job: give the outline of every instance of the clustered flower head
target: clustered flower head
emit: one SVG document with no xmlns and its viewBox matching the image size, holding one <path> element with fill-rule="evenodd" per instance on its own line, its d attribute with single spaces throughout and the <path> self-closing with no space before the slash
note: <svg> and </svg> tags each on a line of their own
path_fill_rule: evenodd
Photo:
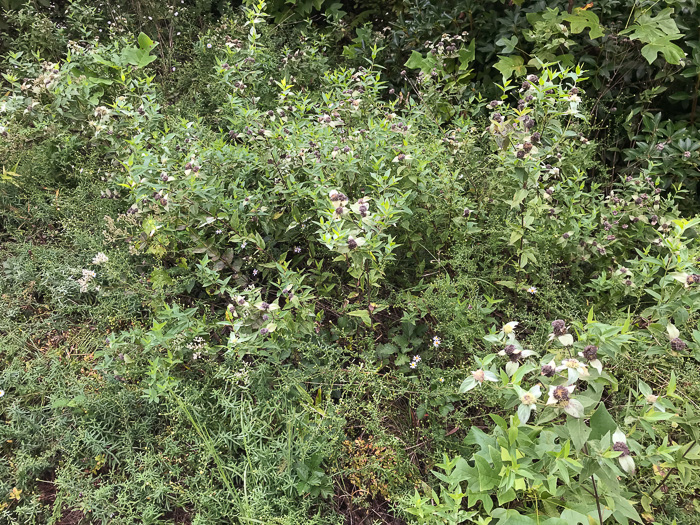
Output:
<svg viewBox="0 0 700 525">
<path fill-rule="evenodd" d="M 683 351 L 686 347 L 686 343 L 682 340 L 680 338 L 676 337 L 676 338 L 671 339 L 670 343 L 672 350 L 678 352 Z"/>
<path fill-rule="evenodd" d="M 88 288 L 88 284 L 96 277 L 96 273 L 94 271 L 86 269 L 82 269 L 82 277 L 78 281 L 80 287 L 80 291 L 83 293 L 87 292 Z"/>
<path fill-rule="evenodd" d="M 538 384 L 526 391 L 519 387 L 515 387 L 519 396 L 520 404 L 517 410 L 518 418 L 523 425 L 530 419 L 532 412 L 536 410 L 536 404 L 541 395 L 541 388 L 540 384 Z"/>
<path fill-rule="evenodd" d="M 535 355 L 535 352 L 531 350 L 525 350 L 520 348 L 513 344 L 509 344 L 504 347 L 504 349 L 498 352 L 498 356 L 505 356 L 509 357 L 512 362 L 516 362 L 520 360 L 530 356 Z"/>
<path fill-rule="evenodd" d="M 559 336 L 563 335 L 567 333 L 567 329 L 564 321 L 562 320 L 556 320 L 551 323 L 551 324 L 554 336 Z"/>
<path fill-rule="evenodd" d="M 440 346 L 441 342 L 441 341 L 440 337 L 436 336 L 434 336 L 432 340 L 433 346 L 437 348 L 438 347 Z"/>
<path fill-rule="evenodd" d="M 198 354 L 198 357 L 201 356 L 201 351 L 205 345 L 203 338 L 199 336 L 194 337 L 192 341 L 186 345 L 187 350 L 192 350 L 193 354 Z M 198 358 L 193 355 L 193 360 Z"/>
<path fill-rule="evenodd" d="M 510 322 L 503 326 L 502 330 L 504 334 L 508 335 L 512 333 L 514 329 L 514 328 L 520 323 L 512 321 L 514 322 Z"/>
<path fill-rule="evenodd" d="M 588 363 L 600 373 L 602 372 L 602 365 L 601 361 L 597 358 L 598 347 L 594 345 L 588 345 L 584 348 L 583 352 L 579 352 L 578 355 L 582 357 L 588 361 Z"/>
<path fill-rule="evenodd" d="M 579 377 L 587 377 L 591 374 L 588 371 L 588 367 L 575 358 L 570 358 L 563 360 L 560 366 L 556 367 L 556 373 L 567 369 L 568 377 L 568 382 L 572 383 L 579 379 Z"/>
<path fill-rule="evenodd" d="M 573 417 L 578 418 L 582 417 L 584 412 L 584 408 L 580 401 L 572 398 L 570 396 L 575 389 L 575 385 L 560 385 L 558 386 L 550 386 L 549 391 L 549 397 L 546 404 L 549 405 L 554 405 Z"/>
<path fill-rule="evenodd" d="M 541 367 L 541 375 L 547 377 L 552 377 L 555 375 L 556 371 L 556 365 L 554 360 L 551 360 L 550 362 L 546 364 Z"/>
<path fill-rule="evenodd" d="M 613 451 L 620 452 L 618 459 L 620 465 L 625 472 L 629 474 L 633 474 L 635 470 L 635 464 L 628 447 L 625 434 L 618 429 L 612 436 L 613 446 Z"/>
<path fill-rule="evenodd" d="M 108 262 L 109 258 L 102 252 L 98 252 L 96 256 L 92 259 L 92 264 L 96 265 L 100 265 L 105 263 Z"/>
</svg>

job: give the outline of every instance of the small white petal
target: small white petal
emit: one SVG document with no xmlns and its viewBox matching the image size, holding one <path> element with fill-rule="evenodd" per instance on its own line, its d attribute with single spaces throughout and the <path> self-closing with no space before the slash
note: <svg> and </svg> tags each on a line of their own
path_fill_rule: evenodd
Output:
<svg viewBox="0 0 700 525">
<path fill-rule="evenodd" d="M 626 443 L 626 438 L 625 434 L 618 429 L 613 435 L 612 437 L 613 443 L 622 442 L 622 443 Z"/>
<path fill-rule="evenodd" d="M 573 417 L 577 418 L 581 418 L 584 413 L 584 407 L 579 401 L 574 399 L 569 399 L 567 406 L 563 408 L 565 412 Z"/>
<path fill-rule="evenodd" d="M 512 376 L 517 371 L 519 367 L 519 362 L 510 361 L 506 364 L 505 369 L 508 376 Z"/>
<path fill-rule="evenodd" d="M 505 334 L 508 334 L 512 332 L 515 327 L 520 323 L 516 322 L 508 322 L 502 329 Z"/>
<path fill-rule="evenodd" d="M 632 457 L 628 455 L 629 456 L 620 457 L 618 458 L 620 465 L 625 472 L 629 474 L 633 474 L 635 470 L 635 465 L 634 461 Z"/>
<path fill-rule="evenodd" d="M 521 424 L 526 424 L 529 419 L 531 415 L 532 410 L 532 406 L 521 404 L 518 408 L 517 412 L 518 418 Z"/>
<path fill-rule="evenodd" d="M 484 379 L 488 381 L 497 382 L 499 381 L 499 379 L 494 373 L 489 371 L 485 371 L 484 374 Z"/>
</svg>

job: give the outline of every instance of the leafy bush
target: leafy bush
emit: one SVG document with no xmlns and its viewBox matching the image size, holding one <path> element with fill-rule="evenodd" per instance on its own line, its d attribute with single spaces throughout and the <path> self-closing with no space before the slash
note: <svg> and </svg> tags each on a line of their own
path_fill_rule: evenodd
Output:
<svg viewBox="0 0 700 525">
<path fill-rule="evenodd" d="M 119 14 L 75 0 L 66 7 L 7 4 L 0 113 L 0 233 L 2 237 L 0 395 L 3 452 L 0 514 L 7 523 L 334 523 L 364 521 L 423 523 L 680 522 L 696 505 L 700 278 L 696 186 L 698 141 L 691 84 L 696 80 L 696 30 L 682 17 L 696 12 L 686 3 L 575 6 L 567 2 L 426 4 L 248 3 L 236 12 L 222 3 L 126 3 Z"/>
</svg>

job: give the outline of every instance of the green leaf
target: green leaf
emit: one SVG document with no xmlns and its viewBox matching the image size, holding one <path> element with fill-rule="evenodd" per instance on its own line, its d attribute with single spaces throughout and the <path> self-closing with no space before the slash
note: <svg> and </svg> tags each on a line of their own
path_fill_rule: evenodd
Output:
<svg viewBox="0 0 700 525">
<path fill-rule="evenodd" d="M 475 455 L 474 458 L 479 477 L 479 491 L 482 492 L 489 491 L 498 486 L 500 482 L 500 477 L 496 468 L 495 470 L 486 459 L 479 455 Z"/>
<path fill-rule="evenodd" d="M 458 51 L 458 53 L 460 64 L 460 70 L 466 69 L 471 62 L 475 60 L 475 46 L 476 40 L 472 38 L 472 40 L 467 48 L 463 48 Z"/>
<path fill-rule="evenodd" d="M 522 57 L 515 55 L 513 56 L 501 56 L 499 61 L 494 66 L 502 75 L 504 80 L 510 78 L 514 73 L 518 76 L 526 75 L 527 69 L 524 65 L 524 61 Z"/>
<path fill-rule="evenodd" d="M 167 285 L 171 285 L 175 282 L 173 280 L 167 271 L 163 269 L 155 269 L 150 273 L 149 281 L 153 284 L 154 288 L 162 288 Z"/>
<path fill-rule="evenodd" d="M 566 427 L 576 450 L 581 450 L 587 441 L 589 436 L 591 433 L 591 428 L 587 427 L 583 419 L 584 418 L 574 418 L 567 415 L 567 420 Z"/>
<path fill-rule="evenodd" d="M 424 73 L 431 71 L 435 67 L 436 63 L 435 59 L 429 56 L 425 57 L 420 53 L 414 50 L 409 58 L 405 64 L 405 66 L 411 69 L 420 69 Z"/>
<path fill-rule="evenodd" d="M 140 49 L 144 50 L 149 51 L 158 44 L 155 44 L 145 33 L 141 32 L 138 37 L 138 44 Z"/>
<path fill-rule="evenodd" d="M 357 311 L 348 312 L 349 317 L 350 316 L 357 317 L 361 318 L 364 323 L 368 326 L 371 326 L 371 319 L 368 310 L 355 310 Z"/>
<path fill-rule="evenodd" d="M 668 395 L 672 395 L 675 393 L 676 387 L 677 378 L 676 377 L 675 371 L 672 371 L 671 374 L 666 393 Z"/>
<path fill-rule="evenodd" d="M 629 35 L 630 39 L 639 41 L 646 44 L 640 52 L 650 64 L 657 58 L 658 53 L 662 53 L 667 62 L 678 65 L 685 56 L 681 48 L 671 42 L 683 37 L 671 15 L 675 12 L 669 7 L 658 13 L 655 17 L 646 12 L 637 18 L 632 26 L 625 30 L 621 31 L 620 35 Z"/>
<path fill-rule="evenodd" d="M 604 35 L 603 29 L 596 14 L 589 10 L 575 9 L 574 12 L 563 17 L 563 20 L 568 21 L 571 26 L 571 32 L 574 34 L 580 34 L 584 29 L 589 28 L 589 35 L 591 39 L 595 39 Z"/>
<path fill-rule="evenodd" d="M 518 39 L 517 36 L 511 36 L 510 40 L 504 37 L 495 42 L 496 45 L 505 48 L 501 51 L 506 54 L 509 54 L 513 52 L 518 43 Z"/>
<path fill-rule="evenodd" d="M 662 53 L 665 59 L 669 64 L 678 65 L 683 58 L 685 58 L 685 54 L 682 49 L 667 38 L 658 38 L 641 48 L 641 55 L 651 64 L 656 60 L 658 53 Z"/>
<path fill-rule="evenodd" d="M 514 500 L 517 496 L 515 490 L 512 488 L 510 488 L 501 494 L 500 490 L 497 495 L 499 506 L 509 502 Z"/>
<path fill-rule="evenodd" d="M 517 510 L 511 509 L 507 509 L 499 508 L 492 511 L 491 515 L 495 518 L 500 520 L 496 523 L 499 525 L 535 525 L 537 522 L 531 518 L 521 514 Z"/>
<path fill-rule="evenodd" d="M 599 440 L 610 431 L 611 434 L 615 432 L 618 426 L 602 402 L 590 418 L 590 425 L 591 431 L 589 437 L 592 440 Z"/>
</svg>

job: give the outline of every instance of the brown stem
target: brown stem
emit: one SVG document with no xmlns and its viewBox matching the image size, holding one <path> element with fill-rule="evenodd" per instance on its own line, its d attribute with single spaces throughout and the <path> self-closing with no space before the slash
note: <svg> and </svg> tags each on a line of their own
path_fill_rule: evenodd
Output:
<svg viewBox="0 0 700 525">
<path fill-rule="evenodd" d="M 600 504 L 600 500 L 599 495 L 597 489 L 597 485 L 594 478 L 594 475 L 591 475 L 591 479 L 593 488 L 594 495 L 596 502 L 597 509 L 600 525 L 603 525 L 603 521 L 602 510 Z M 586 445 L 584 443 L 584 453 L 588 456 L 588 450 Z"/>
<path fill-rule="evenodd" d="M 698 74 L 695 86 L 692 105 L 690 123 L 694 124 L 695 120 L 698 100 L 698 92 L 700 89 L 700 74 Z"/>
<path fill-rule="evenodd" d="M 674 467 L 669 470 L 660 482 L 655 487 L 650 494 L 650 496 L 654 494 L 665 482 L 670 475 L 676 468 Z M 695 439 L 690 445 L 681 458 L 683 460 L 690 451 L 697 444 Z"/>
</svg>

